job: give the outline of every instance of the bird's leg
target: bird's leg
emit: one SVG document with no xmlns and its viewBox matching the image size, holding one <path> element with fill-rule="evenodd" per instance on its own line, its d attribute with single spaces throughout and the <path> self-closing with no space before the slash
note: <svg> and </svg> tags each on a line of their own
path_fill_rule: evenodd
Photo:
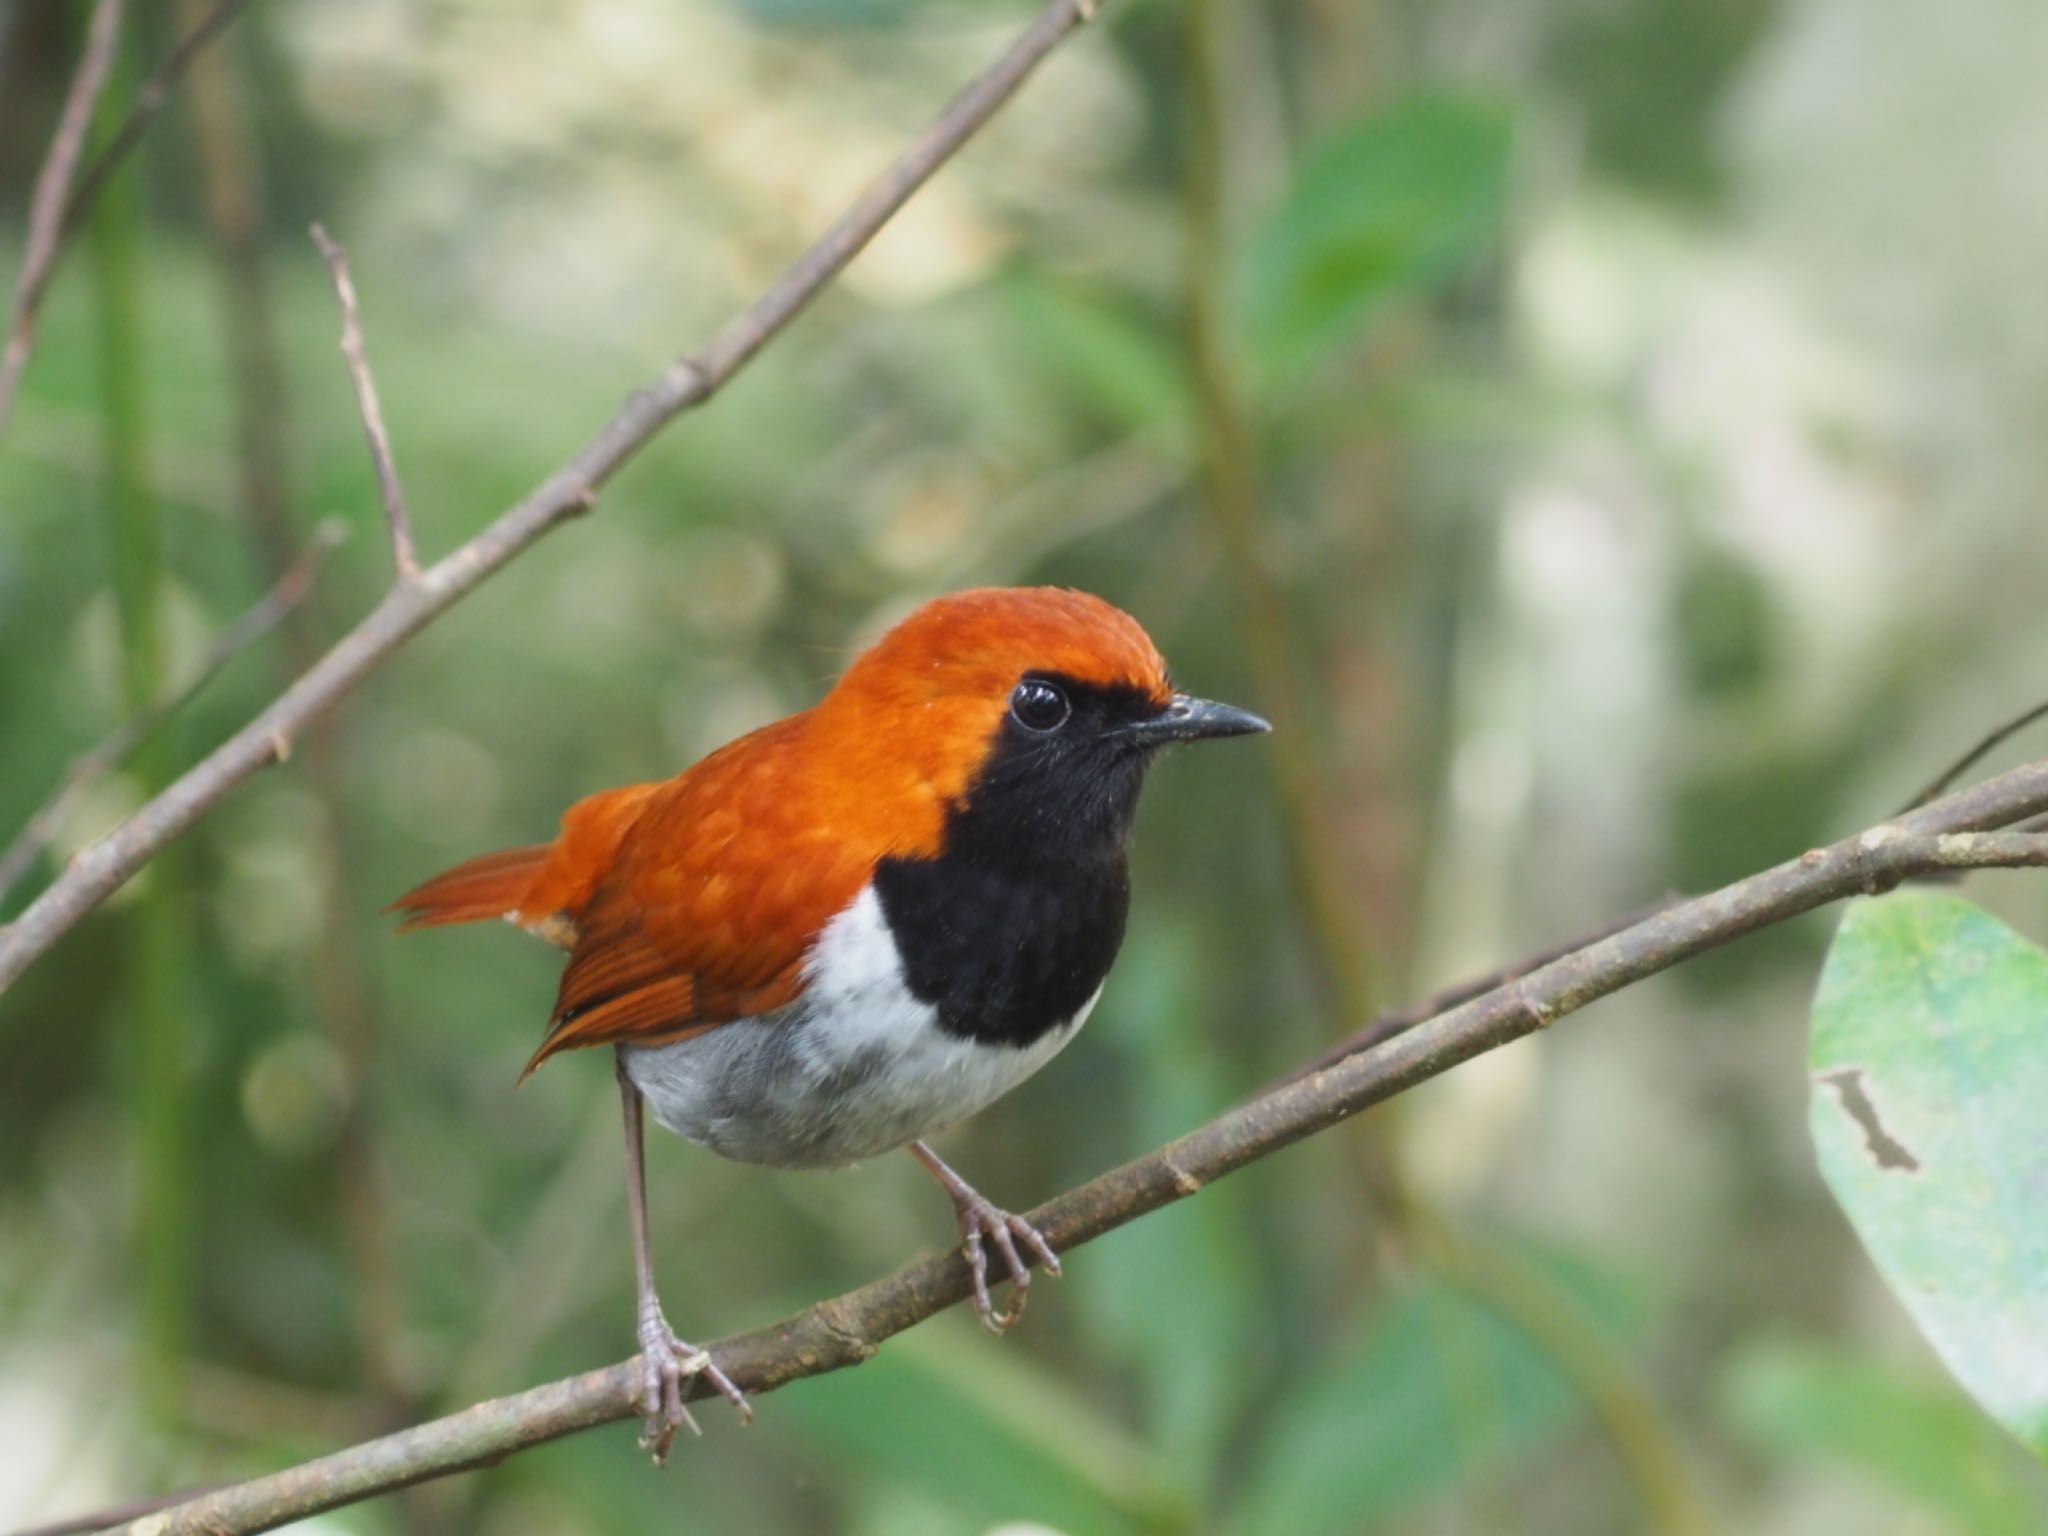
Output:
<svg viewBox="0 0 2048 1536">
<path fill-rule="evenodd" d="M 695 1433 L 702 1433 L 683 1400 L 683 1382 L 691 1376 L 703 1375 L 749 1423 L 753 1414 L 746 1397 L 706 1353 L 676 1336 L 667 1324 L 656 1292 L 651 1259 L 645 1184 L 642 1098 L 629 1076 L 622 1051 L 615 1057 L 627 1151 L 629 1209 L 637 1284 L 637 1331 L 642 1371 L 642 1408 L 647 1417 L 641 1447 L 651 1451 L 657 1465 L 664 1463 L 678 1428 L 686 1424 Z"/>
<path fill-rule="evenodd" d="M 946 1191 L 952 1200 L 974 1284 L 974 1305 L 984 1326 L 998 1335 L 1008 1330 L 1023 1314 L 1030 1281 L 1030 1269 L 1017 1246 L 1020 1241 L 1053 1277 L 1061 1273 L 1059 1259 L 1042 1234 L 1026 1221 L 995 1206 L 958 1175 L 921 1140 L 911 1142 L 909 1150 Z M 985 1242 L 993 1242 L 1006 1265 L 1012 1288 L 1009 1309 L 997 1313 L 990 1297 Z"/>
</svg>

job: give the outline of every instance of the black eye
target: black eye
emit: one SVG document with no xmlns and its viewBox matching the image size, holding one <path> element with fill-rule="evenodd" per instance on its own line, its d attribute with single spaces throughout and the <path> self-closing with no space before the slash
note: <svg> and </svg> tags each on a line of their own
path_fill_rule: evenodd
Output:
<svg viewBox="0 0 2048 1536">
<path fill-rule="evenodd" d="M 1010 712 L 1021 725 L 1035 732 L 1049 732 L 1062 726 L 1071 715 L 1071 707 L 1065 692 L 1055 684 L 1041 679 L 1027 679 L 1018 684 L 1011 696 Z"/>
</svg>

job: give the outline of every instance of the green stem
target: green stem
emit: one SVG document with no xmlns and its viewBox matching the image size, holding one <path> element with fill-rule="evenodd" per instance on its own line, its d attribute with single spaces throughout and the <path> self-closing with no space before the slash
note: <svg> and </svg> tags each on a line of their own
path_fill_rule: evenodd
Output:
<svg viewBox="0 0 2048 1536">
<path fill-rule="evenodd" d="M 185 949 L 177 906 L 178 864 L 160 861 L 134 904 L 126 961 L 128 984 L 123 1026 L 133 1026 L 130 1083 L 136 1132 L 135 1214 L 138 1374 L 142 1402 L 160 1419 L 174 1418 L 195 1295 L 190 1123 L 191 1074 L 183 994 Z M 91 233 L 95 294 L 95 343 L 106 474 L 108 556 L 119 629 L 121 686 L 125 711 L 132 716 L 146 711 L 164 690 L 163 537 L 147 464 L 147 409 L 141 362 L 143 210 L 133 172 L 124 170 L 108 187 Z M 143 795 L 152 795 L 170 780 L 175 729 L 167 729 L 135 756 L 133 771 Z M 114 96 L 125 97 L 134 86 L 133 66 L 125 57 L 116 67 Z"/>
<path fill-rule="evenodd" d="M 1228 0 L 1192 0 L 1188 12 L 1188 98 L 1185 188 L 1188 367 L 1195 398 L 1201 491 L 1236 592 L 1260 703 L 1276 725 L 1271 752 L 1292 872 L 1301 906 L 1315 937 L 1314 950 L 1338 1009 L 1351 1021 L 1373 1013 L 1373 962 L 1327 834 L 1310 711 L 1303 704 L 1292 654 L 1287 596 L 1260 531 L 1262 503 L 1253 426 L 1229 338 L 1223 121 Z"/>
<path fill-rule="evenodd" d="M 1422 1251 L 1444 1278 L 1519 1331 L 1551 1360 L 1595 1413 L 1638 1489 L 1650 1528 L 1662 1536 L 1706 1536 L 1714 1529 L 1691 1479 L 1674 1428 L 1613 1346 L 1549 1276 L 1498 1244 L 1462 1235 L 1441 1224 L 1427 1234 Z"/>
<path fill-rule="evenodd" d="M 319 940 L 313 962 L 311 997 L 347 1071 L 346 1103 L 333 1164 L 335 1197 L 352 1284 L 363 1383 L 387 1420 L 400 1423 L 417 1412 L 405 1350 L 406 1308 L 392 1229 L 389 1180 L 374 1144 L 382 1011 L 370 982 L 361 915 L 377 905 L 362 899 L 341 715 L 334 715 L 307 731 L 302 759 L 310 800 Z M 190 112 L 222 280 L 222 317 L 228 348 L 242 461 L 242 501 L 254 549 L 268 583 L 278 582 L 298 557 L 289 483 L 289 395 L 266 251 L 261 142 L 250 126 L 245 55 L 230 38 L 192 65 Z M 282 626 L 288 678 L 306 673 L 321 656 L 321 604 L 312 600 L 289 614 Z M 209 0 L 181 0 L 178 11 L 187 35 L 195 35 L 213 9 Z"/>
<path fill-rule="evenodd" d="M 1372 966 L 1332 848 L 1316 760 L 1291 658 L 1287 595 L 1261 536 L 1262 506 L 1255 431 L 1229 341 L 1224 124 L 1229 0 L 1191 0 L 1188 16 L 1188 165 L 1186 187 L 1189 341 L 1205 499 L 1228 565 L 1238 584 L 1248 650 L 1259 683 L 1261 702 L 1274 716 L 1273 759 L 1300 899 L 1325 970 L 1347 1019 L 1365 1018 L 1372 1012 Z M 1604 1339 L 1573 1314 L 1539 1277 L 1453 1232 L 1406 1177 L 1395 1130 L 1379 1115 L 1360 1121 L 1371 1182 L 1384 1187 L 1385 1213 L 1400 1235 L 1434 1259 L 1446 1275 L 1516 1326 L 1551 1359 L 1595 1410 L 1641 1492 L 1654 1529 L 1666 1536 L 1701 1536 L 1708 1528 L 1663 1415 Z"/>
</svg>

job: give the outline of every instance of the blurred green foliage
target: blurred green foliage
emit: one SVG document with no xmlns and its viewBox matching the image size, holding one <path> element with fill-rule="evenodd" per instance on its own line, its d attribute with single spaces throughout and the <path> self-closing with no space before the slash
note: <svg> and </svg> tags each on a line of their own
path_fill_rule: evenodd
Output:
<svg viewBox="0 0 2048 1536">
<path fill-rule="evenodd" d="M 1230 7 L 1220 130 L 1231 302 L 1272 568 L 1283 587 L 1329 859 L 1395 1004 L 1683 887 L 1732 877 L 1881 816 L 1985 723 L 2031 698 L 2048 657 L 2036 547 L 2048 338 L 2038 5 L 1986 0 L 1930 18 L 1896 0 L 1761 0 L 1707 12 L 1654 0 L 1561 0 L 1511 7 L 1296 3 Z M 478 851 L 546 836 L 564 805 L 595 788 L 659 776 L 819 694 L 854 648 L 922 595 L 979 581 L 1076 583 L 1137 613 L 1190 687 L 1259 706 L 1243 628 L 1200 495 L 1183 293 L 1188 99 L 1180 6 L 1143 0 L 1077 38 L 819 305 L 714 403 L 659 438 L 583 519 L 501 574 L 346 701 L 333 736 L 248 785 L 0 1001 L 0 1524 L 276 1465 L 409 1418 L 622 1356 L 630 1290 L 610 1073 L 573 1059 L 512 1090 L 552 992 L 558 957 L 499 930 L 389 939 L 374 914 L 411 881 Z M 858 1370 L 766 1398 L 750 1431 L 718 1418 L 657 1477 L 620 1429 L 318 1522 L 324 1531 L 947 1533 L 985 1530 L 1617 1533 L 1684 1528 L 1644 1502 L 1656 1463 L 1719 1528 L 1775 1536 L 2037 1529 L 2044 1475 L 1957 1396 L 1831 1206 L 1802 1131 L 1800 1026 L 1825 930 L 1814 920 L 1464 1069 L 1354 1129 L 1317 1139 L 1078 1253 L 1006 1341 L 943 1317 Z M 549 471 L 644 380 L 755 294 L 1027 13 L 1016 3 L 299 0 L 252 12 L 153 129 L 136 166 L 135 427 L 164 538 L 154 589 L 166 678 L 268 586 L 234 323 L 272 321 L 279 382 L 253 404 L 284 459 L 287 544 L 337 513 L 353 528 L 299 627 L 242 659 L 179 716 L 165 767 L 218 742 L 375 598 L 389 565 L 324 273 L 302 230 L 317 215 L 349 245 L 386 412 L 425 553 L 447 551 Z M 1169 761 L 1140 817 L 1132 937 L 1086 1037 L 943 1148 L 990 1196 L 1021 1207 L 1211 1116 L 1334 1038 L 1262 751 Z M 0 464 L 0 835 L 125 713 L 115 575 L 137 546 L 113 528 L 98 276 L 81 250 L 61 274 Z M 765 1321 L 949 1240 L 946 1213 L 905 1159 L 829 1177 L 739 1169 L 659 1137 L 651 1150 L 657 1257 L 672 1320 L 700 1338 Z M 0 4 L 0 279 L 78 41 L 79 6 Z M 1525 1260 L 1491 1293 L 1443 1267 L 1378 1184 L 1391 1158 L 1420 1211 Z M 199 102 L 228 111 L 261 286 L 226 267 Z M 183 1055 L 191 1135 L 151 1146 L 139 988 Z M 145 1262 L 151 1187 L 192 1197 L 184 1277 Z M 59 860 L 139 802 L 151 764 L 99 785 L 51 852 Z M 2038 883 L 2008 876 L 1981 893 L 2023 931 L 2048 932 Z M 144 985 L 149 904 L 176 916 L 175 987 Z M 118 1387 L 148 1338 L 179 1339 L 146 1403 Z M 138 8 L 137 59 L 161 57 L 184 7 Z"/>
<path fill-rule="evenodd" d="M 1903 1496 L 1928 1515 L 1980 1536 L 2017 1536 L 2040 1529 L 2048 1514 L 2041 1484 L 1981 1411 L 1947 1385 L 1895 1365 L 1820 1346 L 1780 1339 L 1760 1341 L 1733 1359 L 1722 1389 L 1724 1410 L 1731 1422 L 1764 1454 L 1809 1458 L 1840 1467 L 1861 1481 Z"/>
<path fill-rule="evenodd" d="M 1259 228 L 1248 263 L 1247 321 L 1258 351 L 1278 365 L 1297 364 L 1341 343 L 1376 306 L 1459 273 L 1492 248 L 1505 217 L 1511 153 L 1511 121 L 1496 103 L 1445 96 L 1417 96 L 1393 108 L 1336 128 L 1309 152 L 1280 205 Z"/>
<path fill-rule="evenodd" d="M 1358 1338 L 1338 1346 L 1297 1384 L 1267 1432 L 1267 1444 L 1255 1464 L 1232 1529 L 1278 1536 L 1331 1536 L 1429 1508 L 1461 1491 L 1470 1499 L 1518 1461 L 1533 1457 L 1583 1414 L 1583 1407 L 1554 1359 L 1505 1317 L 1425 1274 L 1384 1299 Z M 1617 1349 L 1641 1344 L 1611 1282 L 1581 1300 L 1600 1307 Z"/>
</svg>

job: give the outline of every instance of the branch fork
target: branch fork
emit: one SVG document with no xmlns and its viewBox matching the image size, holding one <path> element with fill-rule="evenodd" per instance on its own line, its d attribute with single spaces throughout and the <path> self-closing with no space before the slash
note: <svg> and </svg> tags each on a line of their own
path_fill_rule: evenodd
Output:
<svg viewBox="0 0 2048 1536">
<path fill-rule="evenodd" d="M 342 325 L 340 345 L 351 379 L 377 479 L 391 544 L 396 579 L 401 585 L 414 586 L 421 579 L 413 529 L 364 342 L 357 295 L 344 248 L 332 238 L 321 223 L 310 225 L 310 236 L 328 267 L 341 311 Z"/>
</svg>

